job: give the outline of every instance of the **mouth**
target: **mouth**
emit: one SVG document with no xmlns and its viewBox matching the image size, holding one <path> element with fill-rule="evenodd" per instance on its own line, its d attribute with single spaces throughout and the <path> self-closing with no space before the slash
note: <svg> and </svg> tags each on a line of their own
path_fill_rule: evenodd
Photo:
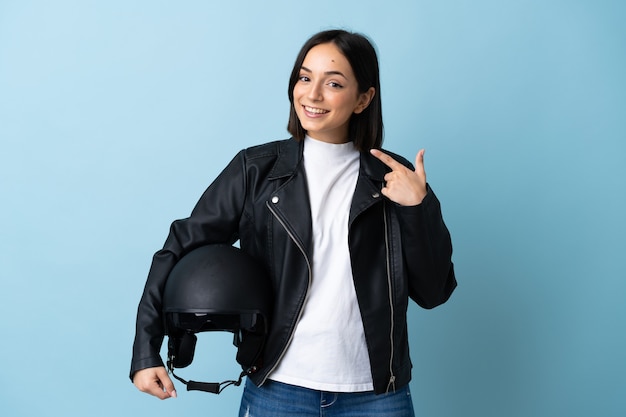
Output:
<svg viewBox="0 0 626 417">
<path fill-rule="evenodd" d="M 328 110 L 312 107 L 304 105 L 303 104 L 303 108 L 307 113 L 318 114 L 325 114 L 329 112 Z"/>
</svg>

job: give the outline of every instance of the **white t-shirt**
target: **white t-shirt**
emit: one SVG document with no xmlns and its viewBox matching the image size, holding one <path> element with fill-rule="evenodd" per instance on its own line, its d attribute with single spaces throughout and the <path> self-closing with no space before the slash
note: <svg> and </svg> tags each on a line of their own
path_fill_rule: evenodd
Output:
<svg viewBox="0 0 626 417">
<path fill-rule="evenodd" d="M 373 390 L 373 383 L 361 316 L 356 297 L 350 262 L 348 243 L 348 225 L 349 211 L 359 172 L 359 153 L 351 142 L 343 144 L 333 144 L 315 140 L 307 136 L 304 142 L 304 163 L 308 184 L 312 219 L 313 243 L 312 280 L 300 320 L 297 324 L 293 338 L 282 360 L 269 379 L 308 388 L 332 392 L 356 392 Z"/>
</svg>

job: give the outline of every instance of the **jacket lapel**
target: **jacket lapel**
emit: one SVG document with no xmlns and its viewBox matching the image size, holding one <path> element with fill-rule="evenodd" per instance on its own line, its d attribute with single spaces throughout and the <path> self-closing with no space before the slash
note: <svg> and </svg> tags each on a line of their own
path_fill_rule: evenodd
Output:
<svg viewBox="0 0 626 417">
<path fill-rule="evenodd" d="M 277 215 L 283 226 L 296 242 L 310 256 L 312 252 L 312 225 L 307 183 L 305 173 L 301 163 L 303 147 L 302 143 L 292 139 L 280 143 L 278 157 L 268 178 L 272 180 L 281 180 L 275 191 L 271 195 L 267 203 L 271 210 Z"/>
<path fill-rule="evenodd" d="M 367 152 L 362 152 L 360 158 L 360 163 L 359 176 L 354 194 L 350 211 L 349 224 L 350 226 L 356 217 L 365 210 L 372 205 L 382 201 L 383 197 L 380 191 L 384 182 L 384 176 L 386 173 L 386 168 L 384 164 Z"/>
<path fill-rule="evenodd" d="M 268 178 L 273 180 L 284 179 L 284 181 L 271 196 L 268 203 L 286 224 L 289 232 L 293 234 L 308 254 L 311 254 L 312 230 L 310 207 L 306 177 L 302 164 L 303 142 L 292 139 L 280 143 L 277 158 Z M 360 157 L 359 175 L 350 210 L 349 225 L 351 225 L 356 217 L 369 207 L 383 200 L 383 196 L 380 192 L 387 169 L 385 165 L 367 152 L 361 152 Z"/>
</svg>

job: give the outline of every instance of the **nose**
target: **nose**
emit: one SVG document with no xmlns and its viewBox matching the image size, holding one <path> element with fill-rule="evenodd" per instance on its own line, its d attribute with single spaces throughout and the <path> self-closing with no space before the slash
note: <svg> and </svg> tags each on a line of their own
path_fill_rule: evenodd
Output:
<svg viewBox="0 0 626 417">
<path fill-rule="evenodd" d="M 311 82 L 310 87 L 308 93 L 308 98 L 313 101 L 320 101 L 323 99 L 322 94 L 322 87 L 321 83 L 317 82 Z"/>
</svg>

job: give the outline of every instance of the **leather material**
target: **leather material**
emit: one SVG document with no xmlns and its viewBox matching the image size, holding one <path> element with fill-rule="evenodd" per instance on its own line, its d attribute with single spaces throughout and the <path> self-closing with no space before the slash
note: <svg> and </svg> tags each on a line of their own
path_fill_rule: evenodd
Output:
<svg viewBox="0 0 626 417">
<path fill-rule="evenodd" d="M 306 298 L 310 280 L 312 236 L 307 184 L 302 162 L 302 143 L 291 138 L 249 148 L 238 153 L 200 198 L 190 217 L 173 222 L 163 249 L 155 254 L 138 310 L 136 333 L 131 366 L 131 378 L 135 371 L 148 367 L 163 365 L 159 353 L 164 333 L 161 306 L 161 296 L 166 279 L 177 260 L 197 246 L 214 243 L 234 244 L 239 239 L 241 248 L 265 265 L 270 274 L 275 298 L 274 312 L 262 360 L 264 366 L 249 378 L 259 386 L 265 381 L 286 350 Z M 384 198 L 380 192 L 388 168 L 381 162 L 365 151 L 360 158 L 360 170 L 349 216 L 349 245 L 355 287 L 363 321 L 375 392 L 382 393 L 408 383 L 411 375 L 406 318 L 409 297 L 425 309 L 433 308 L 447 301 L 456 286 L 450 236 L 442 218 L 439 202 L 431 189 L 419 206 L 402 207 Z M 397 155 L 390 154 L 411 169 L 410 163 Z"/>
</svg>

